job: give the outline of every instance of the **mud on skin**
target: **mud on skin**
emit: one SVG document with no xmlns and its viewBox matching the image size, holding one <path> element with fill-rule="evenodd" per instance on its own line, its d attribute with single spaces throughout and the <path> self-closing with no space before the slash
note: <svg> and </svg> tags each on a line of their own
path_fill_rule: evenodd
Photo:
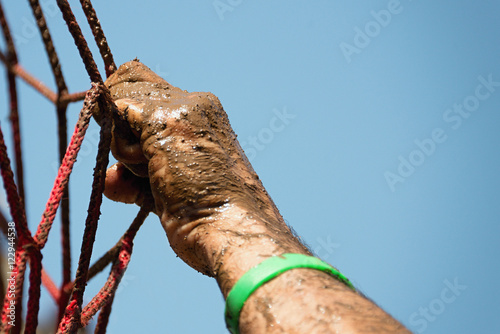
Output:
<svg viewBox="0 0 500 334">
<path fill-rule="evenodd" d="M 108 171 L 105 194 L 112 199 L 124 202 L 141 204 L 143 191 L 132 191 L 127 189 L 145 189 L 150 183 L 156 206 L 156 212 L 162 220 L 162 215 L 185 224 L 199 221 L 203 223 L 225 205 L 237 205 L 268 225 L 269 229 L 278 235 L 288 231 L 277 209 L 265 190 L 242 150 L 230 125 L 228 118 L 217 97 L 210 93 L 189 93 L 171 85 L 135 59 L 124 64 L 105 81 L 119 110 L 119 116 L 115 116 L 112 147 L 113 155 L 121 162 Z M 131 129 L 126 130 L 118 118 L 125 120 Z M 180 257 L 189 263 L 179 251 L 172 245 Z"/>
</svg>

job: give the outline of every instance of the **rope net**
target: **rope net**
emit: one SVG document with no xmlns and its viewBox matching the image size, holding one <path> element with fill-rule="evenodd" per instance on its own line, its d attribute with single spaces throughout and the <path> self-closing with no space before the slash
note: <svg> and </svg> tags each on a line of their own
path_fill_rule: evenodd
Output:
<svg viewBox="0 0 500 334">
<path fill-rule="evenodd" d="M 0 212 L 0 228 L 14 257 L 8 259 L 9 278 L 6 286 L 0 285 L 4 292 L 0 328 L 0 333 L 20 333 L 22 325 L 12 320 L 12 309 L 19 318 L 25 305 L 24 333 L 37 333 L 41 286 L 45 288 L 58 307 L 58 324 L 57 333 L 74 333 L 80 328 L 87 326 L 91 318 L 99 312 L 95 333 L 105 333 L 115 293 L 130 261 L 134 237 L 152 208 L 150 201 L 142 207 L 128 229 L 115 245 L 91 266 L 90 262 L 100 213 L 105 176 L 109 158 L 112 121 L 112 114 L 116 109 L 77 21 L 67 0 L 56 1 L 77 48 L 91 82 L 89 91 L 69 93 L 56 51 L 39 0 L 28 0 L 41 36 L 56 84 L 57 91 L 53 91 L 25 70 L 19 63 L 14 41 L 0 0 L 0 24 L 6 48 L 0 51 L 0 59 L 7 70 L 8 95 L 10 111 L 9 115 L 14 155 L 14 168 L 8 154 L 1 125 L 0 130 L 0 170 L 10 210 L 11 222 L 7 220 L 5 212 Z M 59 161 L 60 166 L 41 219 L 34 234 L 28 227 L 24 203 L 25 197 L 21 143 L 21 132 L 16 81 L 17 76 L 54 104 L 57 116 Z M 71 277 L 70 226 L 68 181 L 91 119 L 97 105 L 99 109 L 100 138 L 93 177 L 92 188 L 82 241 L 80 254 L 75 278 Z M 49 273 L 44 270 L 41 251 L 45 246 L 59 207 L 61 219 L 62 283 L 58 288 Z M 116 69 L 112 54 L 90 0 L 80 0 L 81 7 L 86 17 L 104 63 L 106 76 L 111 75 Z M 83 298 L 87 282 L 104 269 L 110 263 L 111 271 L 104 285 L 87 305 L 83 305 Z M 67 138 L 67 106 L 83 100 L 83 105 L 69 142 Z M 26 284 L 28 300 L 23 302 L 23 290 Z M 25 283 L 25 274 L 29 267 L 29 277 Z"/>
</svg>

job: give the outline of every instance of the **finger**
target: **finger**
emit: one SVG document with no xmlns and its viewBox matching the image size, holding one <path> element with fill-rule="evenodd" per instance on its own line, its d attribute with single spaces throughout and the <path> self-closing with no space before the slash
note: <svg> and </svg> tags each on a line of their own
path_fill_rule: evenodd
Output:
<svg viewBox="0 0 500 334">
<path fill-rule="evenodd" d="M 115 100 L 115 103 L 118 110 L 118 114 L 127 121 L 132 130 L 136 137 L 140 137 L 141 127 L 143 120 L 143 112 L 145 103 L 141 102 L 132 99 L 126 98 Z"/>
<path fill-rule="evenodd" d="M 141 206 L 145 192 L 149 191 L 149 180 L 146 178 L 141 178 L 135 175 L 122 163 L 118 162 L 109 168 L 106 173 L 104 195 L 114 201 L 125 203 L 135 203 Z"/>
<path fill-rule="evenodd" d="M 148 160 L 147 160 L 142 151 L 142 147 L 138 138 L 133 139 L 125 138 L 114 130 L 111 145 L 111 150 L 115 158 L 120 161 L 124 163 L 131 164 L 138 164 L 142 163 L 146 164 Z M 123 130 L 119 132 L 123 135 Z"/>
<path fill-rule="evenodd" d="M 166 81 L 148 68 L 148 67 L 137 60 L 133 60 L 121 65 L 111 76 L 109 76 L 105 83 L 109 87 L 118 86 L 124 83 L 140 83 L 144 82 L 148 83 L 159 84 L 173 91 L 180 91 L 182 90 L 171 85 Z"/>
<path fill-rule="evenodd" d="M 112 138 L 111 149 L 113 154 L 117 160 L 129 164 L 136 164 L 147 163 L 147 159 L 143 154 L 139 138 L 140 136 L 140 130 L 139 125 L 142 118 L 142 108 L 144 104 L 128 99 L 120 99 L 115 102 L 118 109 L 118 115 L 115 115 L 114 119 L 113 140 Z"/>
</svg>

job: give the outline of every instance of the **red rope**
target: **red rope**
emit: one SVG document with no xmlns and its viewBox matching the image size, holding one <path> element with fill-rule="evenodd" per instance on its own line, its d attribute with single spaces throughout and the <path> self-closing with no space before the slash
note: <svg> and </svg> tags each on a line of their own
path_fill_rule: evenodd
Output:
<svg viewBox="0 0 500 334">
<path fill-rule="evenodd" d="M 132 249 L 131 245 L 125 242 L 123 242 L 122 248 L 119 253 L 118 257 L 115 261 L 112 267 L 111 272 L 106 282 L 99 292 L 88 304 L 83 310 L 81 316 L 81 326 L 86 326 L 91 319 L 103 306 L 109 302 L 109 300 L 115 293 L 119 283 L 124 274 L 130 260 Z"/>
<path fill-rule="evenodd" d="M 45 287 L 56 303 L 60 298 L 60 291 L 54 283 L 42 266 L 41 275 L 41 277 L 42 283 Z"/>
<path fill-rule="evenodd" d="M 36 330 L 38 323 L 38 317 L 40 297 L 41 274 L 42 264 L 41 266 L 42 255 L 38 249 L 32 249 L 29 255 L 30 263 L 30 272 L 29 279 L 30 283 L 28 293 L 28 302 L 25 331 L 24 334 L 36 334 Z"/>
<path fill-rule="evenodd" d="M 82 109 L 79 116 L 74 132 L 67 149 L 66 154 L 60 167 L 44 212 L 36 233 L 35 238 L 39 248 L 43 248 L 47 240 L 48 234 L 52 225 L 61 199 L 64 193 L 64 190 L 69 180 L 69 177 L 85 134 L 88 127 L 92 112 L 96 105 L 99 90 L 97 85 L 94 85 L 88 92 Z"/>
<path fill-rule="evenodd" d="M 100 53 L 105 65 L 106 76 L 108 77 L 115 72 L 117 68 L 114 62 L 113 56 L 111 52 L 103 31 L 99 20 L 90 0 L 80 0 L 81 5 L 93 34 L 97 45 L 99 49 Z"/>
<path fill-rule="evenodd" d="M 106 333 L 106 329 L 109 321 L 109 317 L 111 312 L 112 306 L 112 304 L 114 300 L 115 294 L 112 294 L 109 299 L 109 300 L 100 311 L 95 329 L 94 334 L 104 334 Z"/>
<path fill-rule="evenodd" d="M 10 208 L 11 215 L 15 223 L 16 231 L 19 240 L 19 244 L 22 246 L 33 243 L 33 239 L 28 228 L 24 208 L 22 204 L 22 200 L 19 195 L 17 189 L 14 179 L 12 170 L 10 166 L 10 162 L 4 140 L 3 133 L 0 125 L 0 165 L 1 173 L 7 195 L 7 198 Z"/>
<path fill-rule="evenodd" d="M 23 202 L 23 206 L 27 205 L 26 204 L 26 200 L 24 188 L 24 178 L 23 163 L 21 145 L 21 139 L 20 122 L 18 108 L 17 92 L 17 88 L 15 76 L 11 71 L 8 71 L 7 78 L 9 85 L 10 114 L 9 118 L 11 122 L 13 142 L 14 144 L 14 157 L 16 172 L 16 179 L 19 191 L 19 195 Z"/>
<path fill-rule="evenodd" d="M 7 154 L 2 131 L 0 126 L 0 164 L 1 172 L 5 187 L 12 217 L 15 223 L 17 238 L 13 238 L 9 239 L 10 248 L 15 248 L 15 260 L 13 264 L 7 264 L 10 271 L 6 292 L 2 309 L 0 331 L 4 332 L 19 333 L 21 325 L 15 326 L 16 314 L 22 314 L 22 299 L 26 261 L 25 250 L 23 246 L 32 242 L 32 238 L 27 226 L 24 204 L 24 189 L 20 130 L 17 99 L 17 93 L 15 75 L 11 69 L 17 62 L 17 56 L 14 44 L 2 6 L 0 5 L 0 23 L 7 46 L 7 57 L 1 54 L 2 61 L 7 65 L 8 72 L 7 77 L 9 85 L 10 111 L 11 110 L 10 116 L 13 135 L 17 180 L 20 187 L 18 192 L 10 165 L 10 160 Z"/>
<path fill-rule="evenodd" d="M 135 235 L 152 207 L 143 207 L 125 234 L 114 247 L 89 269 L 89 265 L 99 218 L 111 137 L 111 115 L 116 109 L 103 82 L 93 58 L 67 0 L 56 0 L 77 46 L 93 85 L 87 93 L 68 93 L 57 55 L 38 0 L 29 0 L 46 49 L 58 89 L 57 94 L 24 70 L 17 62 L 17 57 L 7 22 L 0 3 L 0 24 L 6 40 L 7 55 L 0 51 L 0 59 L 6 65 L 11 103 L 11 122 L 13 129 L 17 184 L 14 179 L 0 126 L 0 169 L 17 235 L 15 250 L 15 262 L 10 266 L 11 275 L 2 307 L 0 332 L 19 333 L 22 327 L 20 322 L 9 321 L 10 313 L 14 304 L 16 316 L 22 314 L 22 301 L 26 262 L 30 264 L 29 283 L 25 333 L 36 333 L 40 304 L 40 290 L 42 282 L 59 305 L 61 318 L 59 332 L 72 333 L 86 324 L 101 309 L 96 333 L 104 333 L 117 287 L 129 263 Z M 28 228 L 23 200 L 24 196 L 19 119 L 17 108 L 16 76 L 20 77 L 55 104 L 57 109 L 59 136 L 59 148 L 61 164 L 41 220 L 33 237 Z M 96 105 L 99 104 L 101 133 L 90 200 L 76 277 L 71 283 L 71 272 L 69 234 L 69 201 L 63 199 L 67 197 L 69 177 Z M 61 204 L 62 213 L 63 281 L 59 290 L 43 269 L 41 250 L 46 244 L 57 210 Z M 106 72 L 108 76 L 117 68 L 90 0 L 81 0 L 81 4 L 92 30 L 105 64 Z M 82 308 L 83 295 L 88 280 L 109 263 L 113 263 L 107 282 L 87 306 Z M 68 103 L 81 100 L 85 94 L 85 101 L 70 142 L 66 148 L 66 108 Z"/>
<path fill-rule="evenodd" d="M 16 50 L 15 49 L 15 45 L 11 34 L 10 33 L 9 25 L 8 24 L 1 3 L 0 4 L 0 25 L 2 29 L 4 37 L 6 42 L 8 55 L 9 57 L 9 62 L 13 64 L 17 63 L 18 62 Z"/>
<path fill-rule="evenodd" d="M 17 315 L 21 314 L 22 310 L 22 298 L 24 282 L 24 277 L 26 266 L 26 255 L 24 250 L 18 243 L 15 255 L 15 262 L 13 268 L 8 268 L 11 270 L 3 305 L 1 319 L 2 321 L 0 325 L 0 332 L 4 333 L 8 333 L 11 329 L 16 332 L 20 331 L 20 325 L 17 321 Z"/>
<path fill-rule="evenodd" d="M 96 329 L 96 333 L 105 333 L 105 329 L 107 324 L 111 307 L 117 287 L 122 278 L 130 260 L 133 246 L 133 240 L 137 232 L 152 209 L 152 205 L 153 201 L 146 201 L 145 206 L 142 206 L 136 217 L 126 232 L 120 239 L 117 244 L 92 266 L 93 269 L 96 265 L 100 267 L 108 263 L 110 258 L 113 257 L 113 265 L 105 285 L 101 289 L 85 307 L 82 312 L 79 322 L 76 321 L 78 315 L 74 312 L 72 308 L 67 311 L 59 326 L 58 333 L 71 333 L 81 326 L 86 326 L 92 317 L 101 309 Z M 76 305 L 76 300 L 72 299 L 72 305 Z M 88 276 L 90 277 L 91 269 Z"/>
<path fill-rule="evenodd" d="M 119 243 L 120 247 L 119 251 L 115 259 L 109 276 L 107 281 L 103 287 L 99 292 L 83 310 L 81 317 L 81 325 L 86 326 L 92 317 L 104 306 L 110 304 L 114 297 L 117 288 L 129 264 L 133 248 L 133 240 L 138 230 L 151 210 L 151 207 L 143 206 L 127 231 L 121 239 Z"/>
<path fill-rule="evenodd" d="M 72 333 L 76 332 L 76 324 L 72 322 L 72 319 L 79 316 L 79 311 L 80 309 L 78 305 L 76 300 L 71 300 L 66 309 L 65 317 L 63 317 L 59 325 L 58 332 L 56 333 Z"/>
<path fill-rule="evenodd" d="M 85 65 L 88 74 L 92 82 L 99 83 L 103 83 L 102 79 L 96 65 L 91 52 L 78 24 L 69 4 L 67 0 L 57 0 L 57 3 L 63 15 L 65 21 L 79 51 L 81 58 Z"/>
<path fill-rule="evenodd" d="M 17 89 L 15 75 L 11 70 L 12 65 L 17 64 L 18 60 L 14 42 L 5 16 L 1 4 L 0 5 L 0 24 L 7 47 L 7 56 L 5 60 L 11 66 L 8 66 L 7 77 L 9 88 L 10 119 L 11 123 L 14 146 L 14 158 L 16 170 L 16 179 L 20 196 L 23 200 L 23 206 L 26 200 L 24 190 L 23 163 L 21 151 L 21 142 L 20 125 L 18 109 Z"/>
<path fill-rule="evenodd" d="M 81 309 L 87 280 L 87 276 L 97 228 L 98 220 L 100 213 L 100 206 L 102 202 L 102 196 L 107 164 L 108 166 L 111 137 L 111 110 L 115 109 L 114 105 L 111 101 L 108 91 L 104 88 L 101 92 L 99 103 L 100 110 L 105 113 L 101 123 L 100 139 L 94 172 L 94 176 L 90 200 L 81 249 L 79 262 L 76 277 L 72 294 L 70 299 L 72 303 L 76 302 L 78 309 Z M 67 324 L 64 333 L 71 333 L 79 327 L 80 323 L 80 313 L 73 313 L 68 321 L 69 315 L 67 311 L 61 322 Z"/>
<path fill-rule="evenodd" d="M 29 0 L 30 5 L 42 38 L 56 83 L 58 91 L 58 97 L 56 103 L 58 136 L 59 160 L 62 165 L 67 147 L 67 122 L 66 111 L 68 102 L 63 101 L 61 97 L 68 93 L 64 77 L 62 73 L 58 56 L 53 43 L 49 29 L 48 29 L 44 15 L 38 0 Z M 71 259 L 70 236 L 69 195 L 68 184 L 66 184 L 61 202 L 61 235 L 63 274 L 61 287 L 71 281 Z M 59 318 L 62 317 L 69 295 L 62 292 L 59 302 Z"/>
<path fill-rule="evenodd" d="M 29 0 L 30 5 L 42 38 L 49 60 L 56 82 L 58 89 L 58 93 L 65 92 L 67 89 L 66 84 L 62 73 L 60 63 L 48 28 L 40 5 L 38 0 Z"/>
</svg>

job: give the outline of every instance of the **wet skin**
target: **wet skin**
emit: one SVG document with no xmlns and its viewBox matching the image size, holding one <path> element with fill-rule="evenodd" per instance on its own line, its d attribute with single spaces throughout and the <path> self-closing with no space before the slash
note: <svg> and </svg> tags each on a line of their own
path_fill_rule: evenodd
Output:
<svg viewBox="0 0 500 334">
<path fill-rule="evenodd" d="M 172 248 L 180 258 L 195 269 L 216 279 L 224 296 L 245 272 L 267 258 L 285 253 L 311 254 L 290 231 L 244 154 L 229 123 L 227 116 L 217 98 L 209 93 L 189 93 L 169 84 L 138 61 L 131 61 L 122 66 L 105 82 L 119 110 L 114 117 L 112 152 L 119 162 L 107 170 L 105 196 L 119 202 L 142 204 L 153 196 L 155 208 Z M 320 271 L 309 269 L 293 269 L 282 274 L 258 289 L 249 297 L 242 310 L 240 322 L 240 333 L 409 333 L 403 326 L 377 306 L 339 281 Z"/>
<path fill-rule="evenodd" d="M 199 240 L 196 236 L 214 228 L 218 231 L 228 232 L 227 228 L 216 224 L 222 216 L 232 215 L 234 219 L 257 219 L 265 223 L 278 234 L 292 237 L 295 249 L 308 253 L 293 237 L 243 152 L 229 123 L 228 118 L 216 96 L 210 93 L 189 93 L 171 85 L 138 61 L 131 61 L 121 66 L 105 83 L 119 110 L 120 119 L 126 120 L 132 131 L 123 128 L 123 122 L 115 121 L 112 145 L 113 156 L 120 162 L 108 170 L 106 182 L 105 196 L 116 201 L 141 204 L 150 185 L 155 202 L 155 212 L 159 215 L 172 247 L 184 261 L 205 274 L 215 276 L 213 270 L 197 258 L 193 250 Z"/>
</svg>

